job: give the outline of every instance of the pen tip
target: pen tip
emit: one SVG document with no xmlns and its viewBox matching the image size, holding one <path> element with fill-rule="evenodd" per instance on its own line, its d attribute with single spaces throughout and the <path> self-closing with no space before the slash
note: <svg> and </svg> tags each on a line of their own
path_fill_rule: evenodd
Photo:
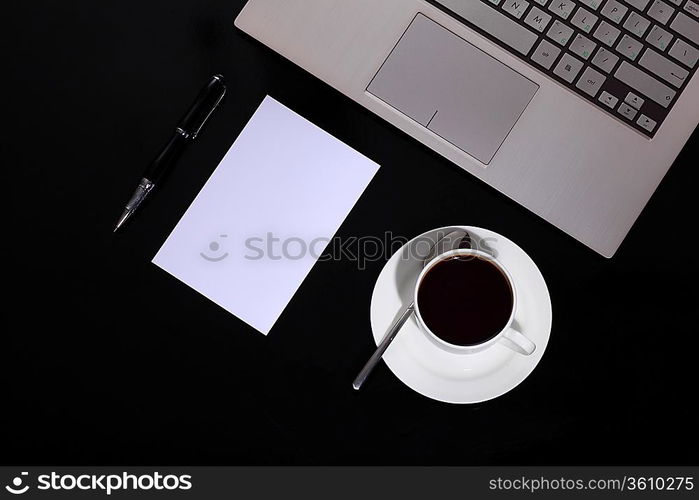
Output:
<svg viewBox="0 0 699 500">
<path fill-rule="evenodd" d="M 113 231 L 115 233 L 121 228 L 132 213 L 132 210 L 131 210 L 126 209 L 122 214 L 117 222 Z"/>
</svg>

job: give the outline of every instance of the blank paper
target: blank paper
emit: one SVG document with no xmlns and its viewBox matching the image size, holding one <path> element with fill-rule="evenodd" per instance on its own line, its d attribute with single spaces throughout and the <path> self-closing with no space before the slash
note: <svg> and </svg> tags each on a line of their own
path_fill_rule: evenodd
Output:
<svg viewBox="0 0 699 500">
<path fill-rule="evenodd" d="M 271 329 L 379 168 L 376 164 L 273 99 L 267 96 L 154 258 L 154 263 L 195 290 L 266 335 Z"/>
</svg>

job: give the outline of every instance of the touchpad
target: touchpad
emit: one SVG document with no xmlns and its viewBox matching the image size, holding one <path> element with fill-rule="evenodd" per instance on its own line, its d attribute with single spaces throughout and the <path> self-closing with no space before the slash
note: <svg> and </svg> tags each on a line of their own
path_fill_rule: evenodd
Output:
<svg viewBox="0 0 699 500">
<path fill-rule="evenodd" d="M 490 162 L 536 92 L 539 86 L 422 14 L 418 14 L 367 88 L 369 92 L 428 129 L 485 164 Z"/>
</svg>

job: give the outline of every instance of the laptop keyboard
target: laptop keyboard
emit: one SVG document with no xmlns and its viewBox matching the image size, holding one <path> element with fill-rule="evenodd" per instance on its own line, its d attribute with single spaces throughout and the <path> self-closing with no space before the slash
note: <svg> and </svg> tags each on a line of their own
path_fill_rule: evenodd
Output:
<svg viewBox="0 0 699 500">
<path fill-rule="evenodd" d="M 596 105 L 649 137 L 655 134 L 699 65 L 699 0 L 429 0 L 434 4 L 448 11 L 474 29 Z"/>
</svg>

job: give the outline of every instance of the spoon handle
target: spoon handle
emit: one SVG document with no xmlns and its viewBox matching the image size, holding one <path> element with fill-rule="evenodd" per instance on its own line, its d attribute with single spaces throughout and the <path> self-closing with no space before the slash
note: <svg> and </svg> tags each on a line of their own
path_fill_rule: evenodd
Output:
<svg viewBox="0 0 699 500">
<path fill-rule="evenodd" d="M 366 379 L 379 361 L 402 327 L 410 317 L 414 311 L 415 304 L 411 303 L 391 327 L 379 345 L 374 353 L 362 369 L 354 381 L 353 386 L 355 390 L 359 390 Z"/>
</svg>

